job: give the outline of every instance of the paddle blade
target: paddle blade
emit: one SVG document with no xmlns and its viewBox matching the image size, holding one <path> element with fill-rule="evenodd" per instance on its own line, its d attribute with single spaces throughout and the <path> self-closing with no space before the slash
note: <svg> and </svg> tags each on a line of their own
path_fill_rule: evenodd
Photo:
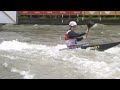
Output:
<svg viewBox="0 0 120 90">
<path fill-rule="evenodd" d="M 86 25 L 87 25 L 88 29 L 89 29 L 94 25 L 96 24 L 92 21 L 88 21 Z"/>
</svg>

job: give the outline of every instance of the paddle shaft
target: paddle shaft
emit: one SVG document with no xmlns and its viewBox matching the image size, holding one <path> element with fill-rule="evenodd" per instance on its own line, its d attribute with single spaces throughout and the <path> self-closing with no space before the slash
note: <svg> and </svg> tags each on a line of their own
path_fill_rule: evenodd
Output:
<svg viewBox="0 0 120 90">
<path fill-rule="evenodd" d="M 87 38 L 89 31 L 90 28 L 88 28 L 86 32 L 86 38 Z"/>
</svg>

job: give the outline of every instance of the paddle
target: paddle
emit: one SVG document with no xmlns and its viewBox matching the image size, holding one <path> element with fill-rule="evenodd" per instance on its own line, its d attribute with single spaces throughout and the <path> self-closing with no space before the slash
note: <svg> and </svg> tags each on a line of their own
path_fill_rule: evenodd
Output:
<svg viewBox="0 0 120 90">
<path fill-rule="evenodd" d="M 88 28 L 86 32 L 86 38 L 87 38 L 90 28 L 96 24 L 92 21 L 88 21 L 86 25 L 87 25 Z"/>
</svg>

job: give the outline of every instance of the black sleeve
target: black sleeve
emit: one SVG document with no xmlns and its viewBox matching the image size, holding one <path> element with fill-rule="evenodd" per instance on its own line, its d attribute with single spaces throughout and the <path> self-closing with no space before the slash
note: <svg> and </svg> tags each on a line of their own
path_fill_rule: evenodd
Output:
<svg viewBox="0 0 120 90">
<path fill-rule="evenodd" d="M 74 31 L 70 31 L 68 34 L 69 39 L 70 38 L 74 37 L 78 37 L 82 36 L 86 34 L 85 32 L 78 34 L 80 33 L 75 33 Z"/>
<path fill-rule="evenodd" d="M 77 41 L 79 41 L 83 40 L 83 37 L 79 37 L 81 38 L 77 38 Z"/>
<path fill-rule="evenodd" d="M 78 35 L 81 36 L 82 36 L 86 34 L 86 32 L 83 32 Z"/>
</svg>

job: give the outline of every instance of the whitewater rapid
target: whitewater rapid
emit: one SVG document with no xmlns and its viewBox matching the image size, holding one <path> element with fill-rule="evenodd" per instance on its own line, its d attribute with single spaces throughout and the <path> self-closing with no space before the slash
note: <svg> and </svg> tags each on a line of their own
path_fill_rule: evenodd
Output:
<svg viewBox="0 0 120 90">
<path fill-rule="evenodd" d="M 120 51 L 120 47 L 117 46 L 107 50 L 103 52 L 95 51 L 87 49 L 83 50 L 85 49 L 66 50 L 59 51 L 59 49 L 66 48 L 66 45 L 64 44 L 59 44 L 55 46 L 44 45 L 40 44 L 32 44 L 25 42 L 21 42 L 17 40 L 13 40 L 11 41 L 4 41 L 0 43 L 0 58 L 2 59 L 1 64 L 1 65 L 9 71 L 9 73 L 14 73 L 18 75 L 20 77 L 24 79 L 44 78 L 68 78 L 91 79 L 98 78 L 96 79 L 106 78 L 110 78 L 119 79 L 120 77 L 120 54 L 119 56 Z M 11 78 L 9 77 L 3 77 L 4 78 Z M 2 74 L 1 73 L 1 78 L 2 78 Z M 11 76 L 12 79 L 12 74 Z"/>
</svg>

